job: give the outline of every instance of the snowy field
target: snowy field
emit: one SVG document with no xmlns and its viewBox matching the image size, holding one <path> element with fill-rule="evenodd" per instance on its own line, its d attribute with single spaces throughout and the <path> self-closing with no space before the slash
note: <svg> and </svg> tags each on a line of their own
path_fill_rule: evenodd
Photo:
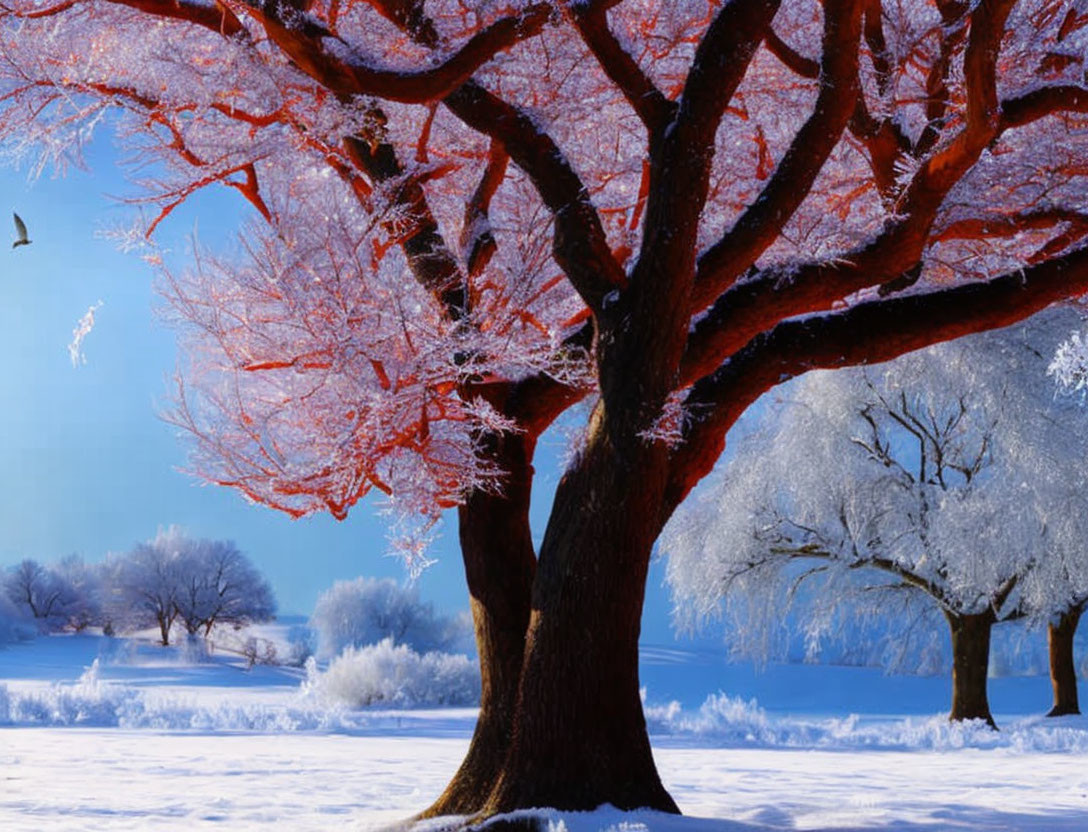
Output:
<svg viewBox="0 0 1088 832">
<path fill-rule="evenodd" d="M 188 662 L 181 651 L 88 636 L 56 636 L 0 650 L 0 830 L 381 829 L 404 820 L 438 794 L 464 754 L 475 715 L 471 709 L 351 710 L 319 700 L 298 669 L 257 666 L 248 671 L 241 657 L 218 654 L 201 663 Z M 662 778 L 687 816 L 679 819 L 646 813 L 554 816 L 554 832 L 756 830 L 1023 830 L 1053 832 L 1088 830 L 1088 718 L 1042 719 L 1050 695 L 1046 677 L 992 679 L 991 702 L 1002 732 L 949 724 L 943 717 L 949 680 L 942 677 L 888 677 L 870 669 L 808 665 L 773 665 L 760 675 L 744 665 L 728 665 L 712 652 L 651 647 L 642 657 L 648 716 Z"/>
</svg>

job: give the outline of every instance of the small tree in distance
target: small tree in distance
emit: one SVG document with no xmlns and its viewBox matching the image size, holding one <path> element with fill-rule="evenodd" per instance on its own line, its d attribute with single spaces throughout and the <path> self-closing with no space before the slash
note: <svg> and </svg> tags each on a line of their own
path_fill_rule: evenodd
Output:
<svg viewBox="0 0 1088 832">
<path fill-rule="evenodd" d="M 179 587 L 175 599 L 178 619 L 191 637 L 200 632 L 207 638 L 217 623 L 239 626 L 273 619 L 276 609 L 276 603 L 270 586 L 245 555 L 240 552 L 232 541 L 222 540 L 192 539 L 175 532 L 170 543 L 176 552 Z"/>
<path fill-rule="evenodd" d="M 169 646 L 171 629 L 178 614 L 176 599 L 181 586 L 176 559 L 169 546 L 169 532 L 161 532 L 154 540 L 139 544 L 126 554 L 113 560 L 110 565 L 108 614 L 115 629 L 121 630 L 155 626 L 159 628 L 160 642 L 163 646 Z"/>
<path fill-rule="evenodd" d="M 896 602 L 903 593 L 927 596 L 943 613 L 950 628 L 953 664 L 952 719 L 981 719 L 993 725 L 986 690 L 991 629 L 996 622 L 1028 616 L 1041 622 L 1076 620 L 1088 596 L 1088 504 L 1084 496 L 1088 481 L 1072 448 L 1088 443 L 1088 427 L 1073 409 L 1054 402 L 1045 387 L 1045 359 L 1059 336 L 1052 313 L 1031 324 L 938 347 L 878 367 L 812 375 L 798 383 L 770 429 L 745 441 L 715 484 L 698 503 L 675 517 L 662 543 L 670 553 L 669 576 L 681 608 L 710 612 L 731 593 L 745 593 L 747 612 L 763 597 L 768 621 L 778 620 L 801 584 L 819 576 L 829 597 L 823 603 L 854 605 L 875 616 L 904 610 Z M 1054 715 L 1075 708 L 1076 686 L 1070 639 L 1068 656 L 1057 662 L 1053 628 L 1050 651 L 1055 689 Z M 849 573 L 859 570 L 882 573 L 891 580 L 850 580 Z M 902 629 L 902 622 L 888 621 L 888 629 Z"/>
<path fill-rule="evenodd" d="M 420 602 L 416 588 L 403 588 L 391 579 L 360 578 L 348 581 L 338 581 L 319 597 L 310 620 L 310 626 L 316 631 L 318 638 L 317 653 L 320 658 L 331 659 L 347 647 L 366 647 L 390 637 L 395 644 L 408 646 L 418 653 L 450 652 L 458 648 L 469 636 L 472 629 L 459 619 L 437 615 L 431 604 Z"/>
<path fill-rule="evenodd" d="M 9 569 L 2 582 L 3 589 L 8 598 L 34 620 L 42 631 L 57 631 L 70 626 L 80 630 L 87 622 L 85 616 L 86 606 L 79 590 L 65 575 L 32 559 L 25 559 Z"/>
<path fill-rule="evenodd" d="M 94 563 L 85 563 L 82 557 L 76 554 L 72 554 L 63 558 L 51 567 L 52 571 L 71 588 L 75 600 L 66 608 L 67 628 L 79 632 L 89 626 L 104 625 L 103 607 L 105 587 L 105 571 L 102 564 Z"/>
<path fill-rule="evenodd" d="M 158 626 L 162 646 L 168 646 L 173 622 L 180 621 L 191 636 L 203 631 L 207 637 L 215 623 L 247 624 L 271 619 L 275 613 L 275 602 L 269 585 L 231 541 L 194 540 L 175 527 L 160 531 L 154 539 L 138 545 L 127 554 L 115 559 L 111 565 L 111 601 L 116 621 L 124 628 Z"/>
</svg>

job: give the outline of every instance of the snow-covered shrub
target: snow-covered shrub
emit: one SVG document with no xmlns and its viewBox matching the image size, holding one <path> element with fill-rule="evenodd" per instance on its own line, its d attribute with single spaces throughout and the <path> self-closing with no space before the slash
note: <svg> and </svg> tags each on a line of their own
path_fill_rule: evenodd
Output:
<svg viewBox="0 0 1088 832">
<path fill-rule="evenodd" d="M 314 660 L 307 661 L 306 691 L 324 702 L 358 708 L 378 704 L 401 707 L 441 706 L 464 706 L 478 703 L 480 695 L 480 679 L 477 665 L 464 655 L 430 652 L 421 655 L 405 645 L 395 645 L 391 637 L 376 644 L 360 648 L 348 647 L 329 664 L 325 672 L 318 671 Z"/>
<path fill-rule="evenodd" d="M 399 586 L 394 580 L 361 577 L 348 581 L 338 581 L 319 597 L 309 624 L 317 634 L 317 657 L 324 659 L 332 658 L 348 647 L 363 647 L 390 638 L 398 645 L 407 645 L 417 652 L 448 652 L 461 646 L 471 631 L 463 617 L 449 617 L 436 614 L 431 604 L 421 602 L 415 588 Z"/>
<path fill-rule="evenodd" d="M 315 654 L 317 639 L 316 634 L 312 628 L 304 625 L 293 625 L 288 630 L 286 636 L 288 647 L 284 663 L 290 666 L 300 667 L 304 666 L 307 660 Z"/>
<path fill-rule="evenodd" d="M 268 639 L 248 635 L 243 646 L 242 653 L 247 661 L 247 669 L 251 669 L 256 664 L 274 665 L 278 664 L 278 657 L 275 643 Z"/>
</svg>

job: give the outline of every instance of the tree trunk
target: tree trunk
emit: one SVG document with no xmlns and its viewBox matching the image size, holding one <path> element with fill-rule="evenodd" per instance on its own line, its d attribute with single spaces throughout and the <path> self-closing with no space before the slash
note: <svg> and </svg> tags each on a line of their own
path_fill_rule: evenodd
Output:
<svg viewBox="0 0 1088 832">
<path fill-rule="evenodd" d="M 997 728 L 990 712 L 987 694 L 987 684 L 991 631 L 996 618 L 990 609 L 982 613 L 963 615 L 945 612 L 950 626 L 953 657 L 952 681 L 953 685 L 950 721 L 981 719 L 993 728 Z"/>
<path fill-rule="evenodd" d="M 529 522 L 529 505 L 533 471 L 531 461 L 535 441 L 525 434 L 492 437 L 484 449 L 490 460 L 507 472 L 502 495 L 473 492 L 459 511 L 459 532 L 481 669 L 482 688 L 480 713 L 467 755 L 445 791 L 420 817 L 478 813 L 499 776 L 509 748 L 526 635 L 530 616 L 530 598 L 536 563 Z"/>
<path fill-rule="evenodd" d="M 169 630 L 172 622 L 168 620 L 166 616 L 160 614 L 156 617 L 160 628 L 161 639 L 161 643 L 164 647 L 169 645 Z"/>
<path fill-rule="evenodd" d="M 1079 706 L 1073 644 L 1075 634 L 1082 612 L 1079 607 L 1061 614 L 1057 624 L 1048 625 L 1048 640 L 1050 671 L 1053 690 L 1053 706 L 1047 716 L 1059 716 L 1080 713 Z"/>
<path fill-rule="evenodd" d="M 586 811 L 607 802 L 622 809 L 646 807 L 677 813 L 678 808 L 663 786 L 654 766 L 639 693 L 638 642 L 645 580 L 653 541 L 659 532 L 666 457 L 664 447 L 635 440 L 639 446 L 615 451 L 601 429 L 592 431 L 589 446 L 560 482 L 538 564 L 512 743 L 498 782 L 482 812 L 485 816 L 533 806 Z"/>
</svg>

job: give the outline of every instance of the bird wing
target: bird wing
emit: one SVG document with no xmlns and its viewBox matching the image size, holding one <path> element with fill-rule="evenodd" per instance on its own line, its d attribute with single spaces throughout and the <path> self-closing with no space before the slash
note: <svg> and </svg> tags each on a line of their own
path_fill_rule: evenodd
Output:
<svg viewBox="0 0 1088 832">
<path fill-rule="evenodd" d="M 20 218 L 18 214 L 13 212 L 14 222 L 17 236 L 19 240 L 24 241 L 28 239 L 28 234 L 26 226 L 23 220 Z"/>
</svg>

